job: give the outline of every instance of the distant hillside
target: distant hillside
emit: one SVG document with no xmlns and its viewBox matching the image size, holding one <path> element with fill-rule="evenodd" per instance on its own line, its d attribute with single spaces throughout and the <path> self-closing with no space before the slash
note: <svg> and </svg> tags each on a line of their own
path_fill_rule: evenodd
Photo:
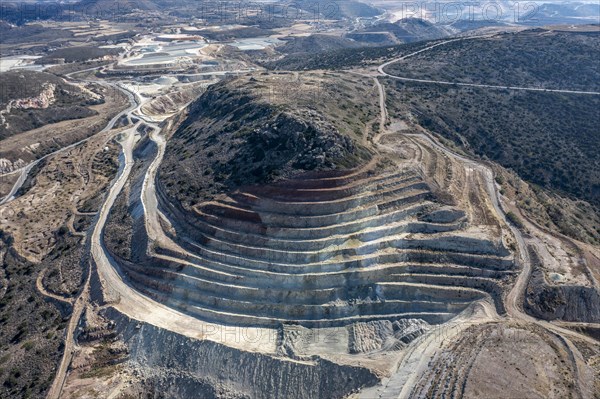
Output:
<svg viewBox="0 0 600 399">
<path fill-rule="evenodd" d="M 116 2 L 112 0 L 81 0 L 68 3 L 68 7 L 57 7 L 48 2 L 38 2 L 38 12 L 31 12 L 31 5 L 26 2 L 3 2 L 0 19 L 19 25 L 36 20 L 87 20 L 96 18 L 120 22 L 130 22 L 139 20 L 136 11 L 155 12 L 182 18 L 194 17 L 208 21 L 210 25 L 227 24 L 259 25 L 264 28 L 286 26 L 301 20 L 315 22 L 327 19 L 331 20 L 354 19 L 360 17 L 372 17 L 382 14 L 382 11 L 370 5 L 354 0 L 333 1 L 329 0 L 306 0 L 270 2 L 247 2 L 212 0 L 195 1 L 191 0 L 125 0 Z"/>
<path fill-rule="evenodd" d="M 341 38 L 323 34 L 300 38 L 294 38 L 285 45 L 277 48 L 279 52 L 286 54 L 286 56 L 275 61 L 263 62 L 263 66 L 269 69 L 282 70 L 303 70 L 348 68 L 356 66 L 361 66 L 380 61 L 386 58 L 396 57 L 423 46 L 423 42 L 443 38 L 449 35 L 451 30 L 447 27 L 435 25 L 429 22 L 413 18 L 408 18 L 392 23 L 383 22 L 373 25 L 361 30 L 354 31 L 346 34 Z M 411 43 L 406 46 L 402 43 Z"/>
<path fill-rule="evenodd" d="M 45 27 L 41 25 L 36 25 L 16 26 L 0 20 L 0 44 L 16 44 L 26 42 L 38 42 L 47 44 L 55 40 L 71 38 L 73 35 L 71 31 L 60 29 L 53 29 Z"/>
<path fill-rule="evenodd" d="M 285 45 L 277 47 L 277 51 L 287 54 L 294 54 L 307 53 L 311 54 L 335 50 L 350 48 L 357 48 L 365 45 L 349 39 L 323 34 L 315 34 L 309 36 L 295 37 L 288 39 Z"/>
<path fill-rule="evenodd" d="M 79 46 L 77 47 L 61 48 L 50 52 L 35 61 L 38 64 L 43 64 L 54 63 L 61 60 L 66 63 L 79 62 L 96 59 L 106 56 L 117 55 L 123 50 L 119 48 L 102 48 L 90 46 Z"/>
<path fill-rule="evenodd" d="M 436 25 L 424 20 L 416 18 L 406 18 L 393 23 L 382 23 L 371 26 L 364 31 L 369 32 L 388 32 L 394 35 L 397 40 L 403 43 L 407 43 L 417 41 L 436 39 L 448 36 L 451 32 L 445 27 L 440 25 Z"/>
<path fill-rule="evenodd" d="M 506 27 L 510 25 L 501 21 L 477 20 L 462 19 L 452 23 L 447 27 L 450 28 L 455 29 L 461 32 L 471 31 L 484 28 L 499 27 Z"/>
<path fill-rule="evenodd" d="M 442 38 L 454 32 L 445 27 L 440 25 L 436 25 L 424 20 L 415 18 L 405 18 L 394 23 L 384 22 L 369 26 L 362 30 L 354 31 L 347 34 L 346 37 L 365 44 L 366 45 L 372 45 L 383 46 Z"/>
<path fill-rule="evenodd" d="M 296 54 L 312 54 L 364 47 L 377 47 L 392 46 L 405 43 L 442 38 L 449 34 L 448 29 L 420 19 L 408 18 L 392 23 L 379 23 L 357 31 L 350 32 L 341 37 L 324 34 L 316 34 L 304 37 L 296 37 L 289 39 L 286 44 L 277 48 L 278 51 L 289 55 Z M 323 56 L 327 58 L 328 54 Z"/>
<path fill-rule="evenodd" d="M 392 34 L 392 33 L 385 31 L 367 32 L 369 31 L 355 31 L 355 32 L 346 33 L 345 37 L 353 40 L 358 43 L 361 43 L 363 47 L 366 46 L 386 46 L 398 44 L 403 43 Z"/>
<path fill-rule="evenodd" d="M 327 0 L 298 0 L 290 3 L 293 7 L 298 6 L 298 8 L 306 12 L 310 20 L 311 16 L 315 19 L 318 17 L 324 19 L 354 19 L 358 17 L 373 17 L 382 14 L 382 11 L 370 5 L 358 1 L 352 0 L 335 1 Z"/>
<path fill-rule="evenodd" d="M 600 4 L 597 2 L 581 2 L 574 1 L 570 2 L 548 2 L 540 4 L 532 13 L 532 17 L 524 20 L 523 22 L 532 25 L 542 26 L 545 25 L 570 24 L 597 23 L 600 21 Z"/>
<path fill-rule="evenodd" d="M 352 47 L 335 50 L 312 53 L 289 54 L 279 60 L 273 61 L 263 62 L 262 65 L 267 68 L 273 70 L 314 70 L 325 69 L 329 70 L 344 69 L 360 66 L 374 65 L 382 63 L 386 60 L 416 51 L 429 45 L 434 42 L 428 41 L 405 44 L 385 46 Z"/>
<path fill-rule="evenodd" d="M 35 21 L 49 20 L 70 22 L 73 21 L 86 21 L 94 19 L 100 19 L 125 22 L 129 13 L 134 10 L 158 11 L 162 7 L 156 4 L 156 0 L 124 0 L 117 2 L 110 0 L 85 0 L 64 2 L 40 1 L 22 1 L 21 2 L 11 1 L 2 2 L 2 6 L 0 14 L 0 19 L 20 26 Z M 171 1 L 165 1 L 172 7 L 176 4 Z M 71 33 L 65 30 L 64 33 Z"/>
<path fill-rule="evenodd" d="M 340 1 L 336 3 L 339 4 L 341 12 L 343 16 L 348 18 L 365 17 L 374 17 L 378 15 L 382 14 L 382 10 L 381 10 L 370 5 L 362 2 L 351 0 L 345 1 Z M 321 3 L 335 3 L 330 1 L 321 1 Z"/>
<path fill-rule="evenodd" d="M 493 160 L 517 172 L 528 181 L 577 199 L 583 199 L 600 208 L 600 163 L 598 151 L 600 144 L 598 125 L 600 118 L 600 96 L 460 87 L 444 85 L 412 83 L 384 78 L 389 88 L 388 105 L 393 116 L 417 118 L 423 126 L 476 154 Z M 505 85 L 517 85 L 578 90 L 600 91 L 600 35 L 590 36 L 568 33 L 536 32 L 500 35 L 487 39 L 472 39 L 440 46 L 387 68 L 387 72 L 420 78 Z"/>
<path fill-rule="evenodd" d="M 444 44 L 400 62 L 395 63 L 385 68 L 388 73 L 405 77 L 458 82 L 513 86 L 523 86 L 590 91 L 600 91 L 600 34 L 574 33 L 557 33 L 541 29 L 514 33 L 507 33 L 485 38 L 462 40 Z"/>
<path fill-rule="evenodd" d="M 249 26 L 251 27 L 241 27 L 233 29 L 223 30 L 206 30 L 202 31 L 201 35 L 209 40 L 220 41 L 232 40 L 238 38 L 248 38 L 268 36 L 275 34 L 276 32 L 272 30 L 268 29 L 258 28 L 260 27 Z"/>
<path fill-rule="evenodd" d="M 0 122 L 0 140 L 21 132 L 64 120 L 84 118 L 97 113 L 87 106 L 99 103 L 102 99 L 90 92 L 85 92 L 80 88 L 67 83 L 62 79 L 52 74 L 23 70 L 0 73 Z"/>
</svg>

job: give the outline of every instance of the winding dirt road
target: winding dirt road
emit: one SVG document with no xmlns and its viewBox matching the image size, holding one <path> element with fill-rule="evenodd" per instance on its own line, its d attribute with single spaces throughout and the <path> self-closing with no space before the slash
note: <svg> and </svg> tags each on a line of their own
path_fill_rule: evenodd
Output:
<svg viewBox="0 0 600 399">
<path fill-rule="evenodd" d="M 385 67 L 400 61 L 404 60 L 442 45 L 458 41 L 486 38 L 492 35 L 482 35 L 480 36 L 472 36 L 446 40 L 432 45 L 409 54 L 391 60 L 380 65 L 377 70 L 379 74 L 394 79 L 404 81 L 422 83 L 443 85 L 492 89 L 497 89 L 523 91 L 559 93 L 585 95 L 600 95 L 600 92 L 592 91 L 565 90 L 561 89 L 550 89 L 531 87 L 482 84 L 454 82 L 438 80 L 410 78 L 393 75 L 385 72 Z"/>
<path fill-rule="evenodd" d="M 132 133 L 123 144 L 124 162 L 125 166 L 110 191 L 99 213 L 98 220 L 91 238 L 92 254 L 104 291 L 113 307 L 130 317 L 192 338 L 210 340 L 248 351 L 260 351 L 266 353 L 275 353 L 276 344 L 271 330 L 265 329 L 244 329 L 245 333 L 258 338 L 251 341 L 240 340 L 239 331 L 232 335 L 232 328 L 202 321 L 158 302 L 139 292 L 124 279 L 118 263 L 114 261 L 105 246 L 102 238 L 105 224 L 116 199 L 129 177 L 133 164 L 134 135 Z M 158 220 L 160 212 L 157 207 L 155 188 L 156 171 L 162 160 L 166 143 L 158 127 L 152 118 L 141 114 L 141 103 L 133 115 L 152 128 L 149 138 L 157 144 L 158 152 L 145 175 L 142 190 L 142 202 L 144 209 L 146 229 L 150 240 L 166 239 Z"/>
<path fill-rule="evenodd" d="M 128 114 L 134 110 L 137 106 L 131 94 L 125 90 L 119 89 L 120 90 L 127 95 L 130 101 L 130 106 L 113 117 L 102 130 L 89 136 L 86 138 L 76 142 L 45 155 L 21 168 L 4 175 L 6 176 L 19 173 L 19 177 L 8 194 L 0 201 L 0 206 L 13 200 L 17 192 L 23 185 L 33 167 L 45 159 L 52 157 L 82 144 L 86 142 L 96 135 L 104 133 L 113 129 L 117 121 L 124 115 Z M 116 88 L 117 86 L 110 83 L 106 83 L 109 87 Z"/>
<path fill-rule="evenodd" d="M 427 141 L 431 146 L 473 169 L 479 171 L 484 178 L 486 191 L 496 212 L 509 228 L 517 244 L 517 252 L 522 269 L 514 285 L 505 298 L 507 318 L 537 325 L 552 332 L 562 340 L 567 351 L 571 356 L 577 380 L 579 396 L 583 398 L 591 397 L 592 392 L 582 389 L 587 385 L 585 379 L 586 374 L 582 369 L 583 357 L 576 347 L 567 337 L 573 337 L 594 345 L 598 345 L 597 341 L 589 337 L 552 323 L 537 319 L 526 314 L 522 307 L 524 295 L 532 270 L 531 262 L 526 242 L 520 230 L 510 222 L 502 206 L 501 196 L 495 183 L 494 174 L 489 166 L 456 153 L 443 146 L 422 128 L 422 133 L 409 134 L 405 135 Z M 419 375 L 423 372 L 437 351 L 443 347 L 446 340 L 456 337 L 458 330 L 445 335 L 443 340 L 435 340 L 438 327 L 413 342 L 399 363 L 395 373 L 380 385 L 363 391 L 360 398 L 409 398 Z M 386 66 L 434 48 L 454 41 L 485 37 L 485 36 L 472 37 L 447 40 L 379 65 L 378 70 L 380 75 L 402 80 L 428 83 L 467 86 L 495 89 L 505 89 L 599 95 L 599 92 L 586 92 L 566 90 L 549 90 L 533 88 L 470 84 L 460 84 L 449 82 L 404 78 L 388 74 L 383 70 Z M 497 315 L 491 315 L 485 311 L 485 317 L 466 318 L 461 314 L 454 321 L 464 325 L 487 322 L 497 319 Z M 380 104 L 385 105 L 385 88 L 376 78 L 380 92 Z M 385 125 L 384 120 L 387 116 L 387 110 L 381 110 L 381 126 Z M 570 325 L 563 321 L 561 325 Z M 490 310 L 495 314 L 495 308 Z"/>
</svg>

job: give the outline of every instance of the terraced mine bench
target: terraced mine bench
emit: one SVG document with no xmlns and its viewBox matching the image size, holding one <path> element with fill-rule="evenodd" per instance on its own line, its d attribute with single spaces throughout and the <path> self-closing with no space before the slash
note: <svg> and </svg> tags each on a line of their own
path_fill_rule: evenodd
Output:
<svg viewBox="0 0 600 399">
<path fill-rule="evenodd" d="M 307 174 L 266 186 L 245 188 L 197 206 L 193 215 L 167 202 L 166 197 L 160 197 L 161 207 L 169 211 L 174 232 L 169 237 L 187 251 L 186 255 L 168 248 L 154 247 L 154 257 L 140 264 L 123 261 L 123 268 L 134 287 L 158 301 L 205 320 L 228 324 L 273 327 L 289 324 L 323 328 L 376 320 L 421 319 L 429 323 L 442 323 L 451 319 L 477 299 L 492 298 L 499 313 L 503 313 L 501 281 L 512 274 L 515 264 L 513 257 L 500 241 L 472 231 L 467 213 L 460 209 L 439 203 L 426 180 L 417 169 L 379 171 L 364 168 L 355 170 Z"/>
</svg>

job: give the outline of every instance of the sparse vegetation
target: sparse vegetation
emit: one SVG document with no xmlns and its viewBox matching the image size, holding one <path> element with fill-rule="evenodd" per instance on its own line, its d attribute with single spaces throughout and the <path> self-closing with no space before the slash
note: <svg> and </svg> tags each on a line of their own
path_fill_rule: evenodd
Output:
<svg viewBox="0 0 600 399">
<path fill-rule="evenodd" d="M 377 93 L 370 78 L 357 82 L 350 77 L 335 75 L 306 75 L 302 81 L 295 81 L 289 74 L 237 80 L 213 86 L 192 105 L 189 115 L 170 140 L 160 173 L 161 181 L 167 193 L 187 206 L 210 196 L 224 187 L 231 189 L 244 185 L 272 181 L 304 171 L 354 167 L 370 157 L 370 153 L 360 144 L 367 122 L 378 117 L 376 105 Z"/>
<path fill-rule="evenodd" d="M 56 307 L 45 300 L 35 287 L 35 281 L 42 266 L 33 264 L 18 256 L 5 234 L 0 244 L 1 273 L 4 277 L 2 284 L 7 284 L 5 293 L 0 298 L 0 352 L 0 398 L 42 398 L 53 380 L 55 368 L 62 354 L 62 338 L 66 321 Z"/>
<path fill-rule="evenodd" d="M 377 47 L 347 48 L 337 50 L 307 54 L 290 54 L 279 60 L 264 62 L 263 64 L 266 68 L 274 70 L 318 70 L 320 69 L 333 70 L 345 69 L 354 67 L 372 65 L 383 62 L 383 60 L 401 56 L 416 51 L 429 45 L 435 42 L 421 41 L 423 42 Z"/>
<path fill-rule="evenodd" d="M 517 227 L 519 228 L 523 228 L 524 226 L 521 220 L 514 212 L 510 211 L 506 213 L 506 215 L 508 220 Z"/>
<path fill-rule="evenodd" d="M 458 145 L 475 154 L 492 160 L 514 170 L 526 180 L 568 196 L 585 200 L 596 206 L 600 206 L 600 167 L 597 161 L 597 150 L 600 146 L 600 137 L 597 133 L 597 121 L 600 98 L 596 96 L 577 96 L 568 94 L 520 92 L 466 88 L 402 82 L 386 79 L 389 108 L 395 115 L 405 117 L 412 114 L 426 128 L 434 133 L 452 140 Z"/>
<path fill-rule="evenodd" d="M 386 67 L 386 71 L 392 75 L 411 78 L 508 86 L 521 86 L 542 88 L 590 91 L 600 91 L 600 82 L 597 77 L 600 72 L 600 61 L 596 55 L 600 52 L 600 35 L 585 33 L 553 33 L 542 30 L 533 30 L 516 33 L 506 33 L 487 38 L 469 39 L 450 42 L 393 64 Z"/>
<path fill-rule="evenodd" d="M 52 74 L 25 70 L 19 70 L 0 73 L 0 111 L 7 110 L 11 112 L 4 112 L 5 123 L 0 124 L 0 140 L 4 139 L 18 133 L 65 120 L 85 118 L 97 114 L 94 110 L 88 108 L 88 106 L 100 103 L 101 99 L 91 97 L 76 87 L 67 83 L 62 79 Z M 29 103 L 21 105 L 15 105 L 13 101 L 33 99 Z"/>
</svg>

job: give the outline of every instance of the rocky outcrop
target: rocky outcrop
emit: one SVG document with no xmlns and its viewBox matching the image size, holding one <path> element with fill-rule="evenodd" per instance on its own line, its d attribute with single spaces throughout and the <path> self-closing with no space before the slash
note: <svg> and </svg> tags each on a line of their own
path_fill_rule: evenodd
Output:
<svg viewBox="0 0 600 399">
<path fill-rule="evenodd" d="M 533 269 L 532 274 L 526 292 L 524 307 L 527 312 L 535 317 L 547 320 L 558 320 L 577 322 L 600 323 L 600 293 L 593 287 L 588 287 L 569 285 L 549 285 L 545 279 L 540 258 L 535 250 L 530 247 L 529 251 Z"/>
<path fill-rule="evenodd" d="M 48 73 L 28 70 L 15 70 L 2 73 L 0 77 L 0 122 L 0 140 L 7 138 L 15 134 L 65 120 L 84 118 L 98 113 L 87 106 L 97 104 L 102 101 L 100 96 L 82 85 L 71 84 L 56 76 Z"/>
<path fill-rule="evenodd" d="M 206 340 L 196 340 L 144 323 L 139 323 L 118 312 L 113 308 L 108 308 L 105 314 L 115 322 L 120 337 L 128 346 L 130 366 L 143 372 L 149 370 L 147 377 L 156 390 L 164 388 L 170 398 L 202 397 L 203 399 L 216 398 L 245 398 L 268 399 L 277 398 L 296 399 L 319 398 L 343 398 L 365 386 L 371 386 L 378 382 L 378 377 L 368 369 L 360 367 L 340 365 L 316 356 L 307 361 L 298 361 L 288 358 L 238 350 L 221 344 Z"/>
<path fill-rule="evenodd" d="M 380 350 L 396 350 L 404 348 L 406 345 L 429 330 L 429 324 L 422 320 L 416 319 L 404 319 L 398 321 L 392 322 L 388 320 L 363 323 L 356 323 L 348 327 L 349 331 L 349 353 L 365 353 Z"/>
</svg>

